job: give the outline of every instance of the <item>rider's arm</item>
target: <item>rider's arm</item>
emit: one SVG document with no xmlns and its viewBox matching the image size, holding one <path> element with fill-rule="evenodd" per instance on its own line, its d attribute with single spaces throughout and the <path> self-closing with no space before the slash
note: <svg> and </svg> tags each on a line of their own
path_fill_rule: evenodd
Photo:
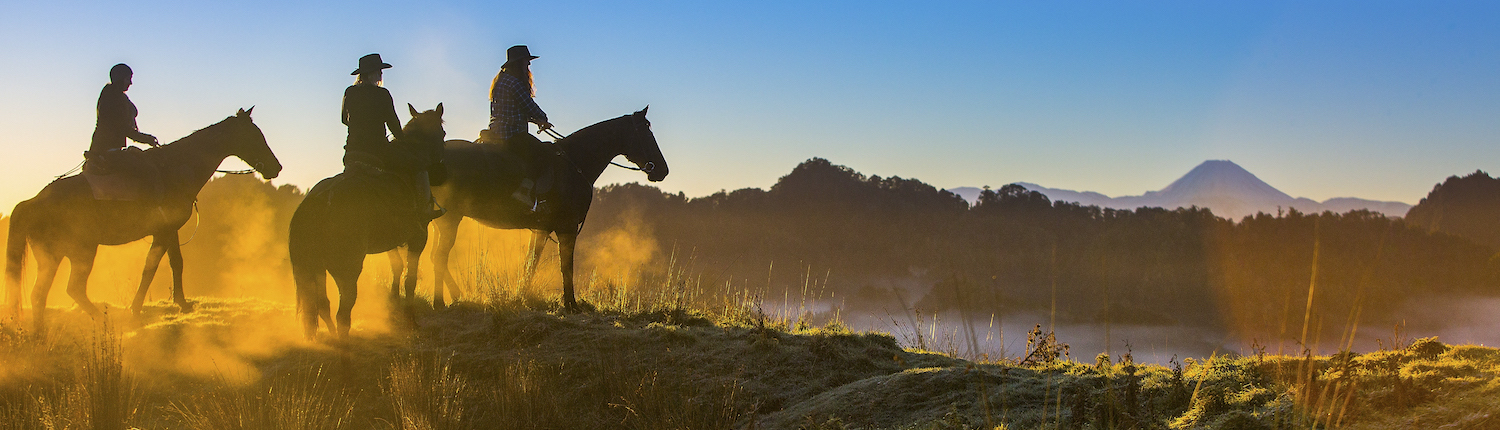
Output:
<svg viewBox="0 0 1500 430">
<path fill-rule="evenodd" d="M 352 87 L 347 88 L 345 93 L 341 101 L 341 123 L 345 125 L 349 125 L 348 117 L 349 115 L 348 104 L 349 91 L 354 87 L 350 86 Z"/>
<path fill-rule="evenodd" d="M 129 114 L 135 110 L 132 102 L 121 92 L 121 106 L 122 112 L 119 114 L 122 119 L 121 127 L 124 128 L 124 135 L 131 140 L 154 147 L 159 146 L 157 139 L 153 136 L 139 131 L 136 116 Z M 125 106 L 131 107 L 126 111 Z"/>
<path fill-rule="evenodd" d="M 548 121 L 546 113 L 535 103 L 534 99 L 521 88 L 517 88 L 518 95 L 518 100 L 522 100 L 528 121 L 536 124 L 543 129 L 551 127 Z"/>
<path fill-rule="evenodd" d="M 395 110 L 392 98 L 388 90 L 383 92 L 385 96 L 383 102 L 382 111 L 387 113 L 385 121 L 386 127 L 390 130 L 393 140 L 400 139 L 404 136 L 399 122 L 399 118 Z"/>
</svg>

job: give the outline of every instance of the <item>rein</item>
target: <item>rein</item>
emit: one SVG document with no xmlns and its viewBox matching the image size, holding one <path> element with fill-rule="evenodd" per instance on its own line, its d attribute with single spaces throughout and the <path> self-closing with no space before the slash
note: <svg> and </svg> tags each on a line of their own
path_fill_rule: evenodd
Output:
<svg viewBox="0 0 1500 430">
<path fill-rule="evenodd" d="M 64 173 L 56 176 L 54 180 L 58 180 L 70 175 L 80 172 L 82 168 L 86 161 L 87 160 L 79 162 L 76 166 Z"/>
</svg>

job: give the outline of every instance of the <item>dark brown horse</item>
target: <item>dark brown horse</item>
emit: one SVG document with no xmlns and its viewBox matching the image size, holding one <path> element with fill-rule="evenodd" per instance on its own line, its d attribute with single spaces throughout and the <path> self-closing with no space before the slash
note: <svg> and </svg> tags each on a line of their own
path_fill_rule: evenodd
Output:
<svg viewBox="0 0 1500 430">
<path fill-rule="evenodd" d="M 477 144 L 461 140 L 448 141 L 444 158 L 450 174 L 445 186 L 434 188 L 434 196 L 449 212 L 436 221 L 437 242 L 433 261 L 436 273 L 433 306 L 443 306 L 444 284 L 456 299 L 461 294 L 449 271 L 448 261 L 462 218 L 471 218 L 488 227 L 502 229 L 529 229 L 533 231 L 529 260 L 526 265 L 524 282 L 529 283 L 535 273 L 536 265 L 550 235 L 556 232 L 563 285 L 562 303 L 568 310 L 577 310 L 572 273 L 576 240 L 591 204 L 595 182 L 616 156 L 623 155 L 645 173 L 650 181 L 661 181 L 668 175 L 668 166 L 662 155 L 644 110 L 632 114 L 594 124 L 559 140 L 541 160 L 525 160 L 492 144 Z M 533 214 L 530 206 L 510 196 L 521 186 L 527 163 L 552 162 L 553 183 L 556 195 L 544 217 Z"/>
<path fill-rule="evenodd" d="M 444 132 L 442 122 L 443 107 L 440 103 L 436 109 L 419 113 L 409 105 L 412 117 L 403 129 L 404 139 L 393 143 L 394 148 L 403 148 L 414 159 L 405 166 L 388 165 L 382 169 L 354 164 L 341 174 L 322 180 L 312 188 L 293 214 L 289 234 L 289 255 L 298 292 L 298 311 L 308 338 L 315 337 L 320 317 L 340 339 L 348 336 L 352 310 L 357 298 L 357 283 L 366 255 L 390 251 L 402 246 L 408 247 L 407 266 L 415 268 L 427 241 L 427 221 L 413 205 L 414 195 L 410 180 L 422 168 L 441 161 Z M 340 300 L 336 326 L 332 318 L 326 283 L 331 274 L 339 290 Z M 414 291 L 417 280 L 417 270 L 408 270 L 405 282 L 409 295 Z"/>
<path fill-rule="evenodd" d="M 7 250 L 6 277 L 8 305 L 18 318 L 21 312 L 20 287 L 28 243 L 37 260 L 38 273 L 31 297 L 36 331 L 43 333 L 46 301 L 62 258 L 69 259 L 71 268 L 67 291 L 81 309 L 96 317 L 102 314 L 87 296 L 87 283 L 99 245 L 120 245 L 149 236 L 154 238 L 131 309 L 139 312 L 163 255 L 168 255 L 174 278 L 173 297 L 183 312 L 191 312 L 192 306 L 185 298 L 182 282 L 182 258 L 177 230 L 190 218 L 198 192 L 213 175 L 221 162 L 229 156 L 239 157 L 268 179 L 276 177 L 283 167 L 267 145 L 263 134 L 250 117 L 250 111 L 242 109 L 235 115 L 170 144 L 144 151 L 142 158 L 157 167 L 162 185 L 162 200 L 159 206 L 153 202 L 96 200 L 89 183 L 81 174 L 53 181 L 31 199 L 18 203 L 12 213 Z"/>
</svg>

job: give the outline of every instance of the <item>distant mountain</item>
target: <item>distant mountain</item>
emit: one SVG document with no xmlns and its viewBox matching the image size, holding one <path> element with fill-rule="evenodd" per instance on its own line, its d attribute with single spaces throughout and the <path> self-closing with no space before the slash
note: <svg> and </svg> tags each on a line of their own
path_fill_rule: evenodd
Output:
<svg viewBox="0 0 1500 430">
<path fill-rule="evenodd" d="M 1150 191 L 1138 196 L 1111 197 L 1098 193 L 1048 188 L 1032 183 L 1017 183 L 1031 190 L 1041 192 L 1054 201 L 1065 201 L 1116 209 L 1134 209 L 1140 207 L 1154 207 L 1173 208 L 1194 206 L 1208 208 L 1217 215 L 1236 220 L 1259 212 L 1272 213 L 1293 208 L 1303 212 L 1331 211 L 1341 213 L 1365 208 L 1392 217 L 1403 217 L 1412 206 L 1399 202 L 1377 201 L 1354 198 L 1335 198 L 1320 202 L 1305 198 L 1295 198 L 1271 186 L 1240 166 L 1228 160 L 1208 160 L 1198 166 L 1160 191 Z M 975 201 L 980 189 L 972 187 L 961 187 L 949 190 L 971 202 Z"/>
</svg>

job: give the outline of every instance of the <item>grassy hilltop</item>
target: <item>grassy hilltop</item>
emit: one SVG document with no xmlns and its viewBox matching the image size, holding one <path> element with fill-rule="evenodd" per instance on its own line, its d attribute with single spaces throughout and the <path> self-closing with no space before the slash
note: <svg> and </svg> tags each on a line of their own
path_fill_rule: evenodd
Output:
<svg viewBox="0 0 1500 430">
<path fill-rule="evenodd" d="M 201 299 L 197 312 L 181 315 L 162 302 L 137 322 L 115 308 L 108 332 L 75 311 L 59 311 L 49 341 L 35 341 L 9 323 L 0 332 L 0 421 L 5 428 L 180 429 L 362 429 L 615 428 L 640 429 L 761 428 L 1105 429 L 1202 428 L 1494 428 L 1500 425 L 1500 350 L 1474 346 L 1448 346 L 1431 339 L 1407 341 L 1381 352 L 1327 356 L 1224 356 L 1187 358 L 1166 366 L 1134 363 L 1129 356 L 1074 356 L 1044 332 L 1032 332 L 1026 356 L 991 361 L 902 348 L 889 333 L 851 333 L 836 320 L 817 327 L 795 317 L 764 314 L 752 298 L 725 299 L 712 306 L 671 291 L 646 292 L 596 285 L 587 289 L 594 312 L 562 314 L 554 299 L 491 282 L 484 297 L 442 310 L 418 308 L 415 328 L 400 321 L 361 321 L 349 342 L 301 340 L 290 305 L 258 300 Z M 365 296 L 363 307 L 383 298 Z"/>
</svg>

